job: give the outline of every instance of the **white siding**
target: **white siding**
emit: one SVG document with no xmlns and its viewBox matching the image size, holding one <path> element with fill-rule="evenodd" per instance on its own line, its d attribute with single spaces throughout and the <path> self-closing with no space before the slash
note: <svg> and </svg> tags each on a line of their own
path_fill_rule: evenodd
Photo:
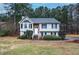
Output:
<svg viewBox="0 0 79 59">
<path fill-rule="evenodd" d="M 43 29 L 42 26 L 42 24 L 39 24 L 39 31 L 41 32 L 42 30 L 44 36 L 46 31 L 47 34 L 45 35 L 51 35 L 51 31 L 53 36 L 54 35 L 58 36 L 58 32 L 60 31 L 60 27 L 58 26 L 61 24 L 57 24 L 57 28 L 55 28 L 56 24 L 53 24 L 53 28 L 52 29 L 52 24 L 47 24 L 47 29 Z M 54 33 L 55 31 L 56 33 L 57 34 Z"/>
<path fill-rule="evenodd" d="M 29 24 L 30 24 L 32 23 L 22 23 L 23 24 L 23 28 L 21 28 L 21 23 L 20 25 L 20 31 L 32 30 L 33 30 L 33 24 L 32 24 L 32 28 L 29 28 Z M 27 28 L 25 28 L 25 24 L 27 24 Z"/>
<path fill-rule="evenodd" d="M 23 35 L 26 30 L 33 30 L 33 24 L 31 23 L 25 22 L 21 22 L 23 23 L 20 23 L 20 36 Z M 29 25 L 32 24 L 32 28 L 29 28 Z M 25 23 L 27 26 L 27 28 L 25 28 Z M 21 28 L 21 25 L 22 24 L 23 24 L 22 27 L 24 28 Z"/>
<path fill-rule="evenodd" d="M 47 24 L 47 29 L 43 29 L 42 26 L 42 24 L 39 24 L 39 30 L 42 31 L 59 31 L 60 30 L 59 25 L 60 24 L 57 24 L 57 28 L 55 28 L 55 24 L 53 24 L 54 28 L 52 28 L 52 24 Z"/>
</svg>

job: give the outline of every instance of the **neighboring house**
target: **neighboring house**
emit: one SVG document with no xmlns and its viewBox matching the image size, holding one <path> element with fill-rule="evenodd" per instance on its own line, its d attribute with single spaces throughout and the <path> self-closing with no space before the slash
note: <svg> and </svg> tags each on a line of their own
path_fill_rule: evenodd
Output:
<svg viewBox="0 0 79 59">
<path fill-rule="evenodd" d="M 33 32 L 33 36 L 36 35 L 40 36 L 49 35 L 54 35 L 59 36 L 59 34 L 58 34 L 60 30 L 60 22 L 53 18 L 34 18 L 22 17 L 22 20 L 19 22 L 20 26 L 20 36 L 24 34 L 26 30 L 32 30 Z"/>
</svg>

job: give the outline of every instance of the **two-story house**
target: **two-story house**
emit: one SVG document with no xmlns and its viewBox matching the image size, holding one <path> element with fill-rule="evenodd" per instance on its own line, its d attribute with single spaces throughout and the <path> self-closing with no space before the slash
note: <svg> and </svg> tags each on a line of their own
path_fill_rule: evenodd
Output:
<svg viewBox="0 0 79 59">
<path fill-rule="evenodd" d="M 33 36 L 36 35 L 40 36 L 49 35 L 54 35 L 58 36 L 60 34 L 58 34 L 60 30 L 60 22 L 58 21 L 54 18 L 34 18 L 22 17 L 22 20 L 19 22 L 20 26 L 20 36 L 24 34 L 26 32 L 24 31 L 31 30 L 33 31 Z"/>
</svg>

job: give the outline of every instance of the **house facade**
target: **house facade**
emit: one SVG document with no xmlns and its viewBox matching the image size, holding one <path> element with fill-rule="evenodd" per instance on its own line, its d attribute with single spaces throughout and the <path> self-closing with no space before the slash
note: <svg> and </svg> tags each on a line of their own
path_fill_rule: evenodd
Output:
<svg viewBox="0 0 79 59">
<path fill-rule="evenodd" d="M 26 17 L 22 17 L 22 20 L 19 22 L 20 26 L 20 36 L 24 34 L 27 30 L 32 30 L 33 32 L 33 36 L 36 35 L 40 36 L 49 35 L 54 35 L 59 36 L 60 26 L 60 22 L 53 18 L 32 18 Z"/>
</svg>

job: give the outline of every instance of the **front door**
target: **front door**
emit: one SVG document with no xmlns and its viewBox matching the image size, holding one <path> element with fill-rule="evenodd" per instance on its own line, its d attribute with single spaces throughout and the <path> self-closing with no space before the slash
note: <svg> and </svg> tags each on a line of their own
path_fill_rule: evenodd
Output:
<svg viewBox="0 0 79 59">
<path fill-rule="evenodd" d="M 36 35 L 40 34 L 39 33 L 39 24 L 33 24 L 34 30 L 33 34 Z"/>
<path fill-rule="evenodd" d="M 38 35 L 39 31 L 38 32 L 38 28 L 34 28 L 34 35 Z"/>
</svg>

